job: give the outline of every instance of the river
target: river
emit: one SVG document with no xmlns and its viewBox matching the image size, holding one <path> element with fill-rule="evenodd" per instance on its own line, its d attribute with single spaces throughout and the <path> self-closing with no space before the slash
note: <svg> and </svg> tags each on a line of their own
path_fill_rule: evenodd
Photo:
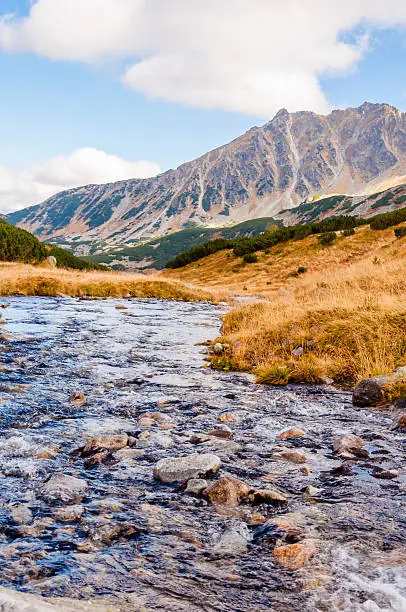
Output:
<svg viewBox="0 0 406 612">
<path fill-rule="evenodd" d="M 196 345 L 219 334 L 221 309 L 214 305 L 128 299 L 123 310 L 118 300 L 88 300 L 16 297 L 7 299 L 3 329 L 11 335 L 0 344 L 0 586 L 37 595 L 81 599 L 104 598 L 114 602 L 114 610 L 297 611 L 406 611 L 406 436 L 390 430 L 391 415 L 385 412 L 353 408 L 349 393 L 329 387 L 291 386 L 281 389 L 257 385 L 249 375 L 217 372 L 206 366 L 204 346 Z M 155 481 L 152 471 L 159 459 L 193 453 L 215 453 L 222 461 L 221 474 L 231 474 L 254 489 L 275 488 L 288 498 L 287 507 L 244 502 L 235 507 L 212 505 L 203 496 L 188 494 L 180 487 Z M 87 493 L 63 516 L 60 502 L 43 495 L 47 481 L 56 472 L 87 481 Z M 133 447 L 104 455 L 101 462 L 92 466 L 73 451 L 100 434 L 130 434 Z M 277 562 L 275 548 L 310 541 L 315 553 L 295 572 Z M 365 455 L 342 460 L 331 453 L 334 438 L 353 432 L 367 442 Z M 306 466 L 280 458 L 285 451 L 305 454 Z M 305 435 L 284 439 L 276 437 L 281 431 L 299 427 Z M 71 393 L 84 393 L 86 402 L 70 402 Z"/>
</svg>

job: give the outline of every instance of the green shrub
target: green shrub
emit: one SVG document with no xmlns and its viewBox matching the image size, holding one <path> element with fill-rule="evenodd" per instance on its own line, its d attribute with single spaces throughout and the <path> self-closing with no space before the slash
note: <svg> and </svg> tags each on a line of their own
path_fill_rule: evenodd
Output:
<svg viewBox="0 0 406 612">
<path fill-rule="evenodd" d="M 327 246 L 333 243 L 337 238 L 337 234 L 334 232 L 327 232 L 318 236 L 318 240 L 319 244 L 323 246 Z"/>
<path fill-rule="evenodd" d="M 298 275 L 303 274 L 307 272 L 307 268 L 302 266 L 300 266 L 297 271 Z"/>
<path fill-rule="evenodd" d="M 394 231 L 396 238 L 400 239 L 401 238 L 406 236 L 406 227 L 399 227 L 401 228 L 396 228 Z"/>
<path fill-rule="evenodd" d="M 258 258 L 255 254 L 249 253 L 248 253 L 244 255 L 243 258 L 244 263 L 249 264 L 258 262 Z"/>
<path fill-rule="evenodd" d="M 348 237 L 354 235 L 356 233 L 354 228 L 348 228 L 350 229 L 346 229 L 343 231 L 343 235 L 344 237 Z"/>
<path fill-rule="evenodd" d="M 374 216 L 370 220 L 370 225 L 371 229 L 376 230 L 382 230 L 392 226 L 398 225 L 401 223 L 406 221 L 406 208 L 402 208 L 391 212 L 389 212 Z"/>
</svg>

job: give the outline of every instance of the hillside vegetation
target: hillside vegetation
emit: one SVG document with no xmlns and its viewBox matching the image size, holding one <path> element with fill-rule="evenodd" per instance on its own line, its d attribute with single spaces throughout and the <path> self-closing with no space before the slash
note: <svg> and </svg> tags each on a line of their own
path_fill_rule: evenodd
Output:
<svg viewBox="0 0 406 612">
<path fill-rule="evenodd" d="M 64 249 L 42 243 L 32 234 L 22 229 L 13 226 L 0 217 L 0 261 L 31 263 L 40 263 L 50 256 L 55 257 L 58 267 L 86 270 L 106 269 L 104 267 L 93 263 L 82 260 Z"/>
<path fill-rule="evenodd" d="M 109 265 L 113 268 L 123 268 L 148 267 L 158 269 L 163 269 L 168 261 L 184 251 L 213 239 L 231 239 L 246 236 L 254 236 L 265 231 L 269 226 L 278 224 L 271 218 L 261 218 L 244 222 L 236 225 L 221 228 L 192 228 L 179 231 L 164 237 L 158 238 L 136 246 L 127 246 L 117 249 L 112 249 L 103 253 L 86 257 L 88 261 Z"/>
<path fill-rule="evenodd" d="M 301 240 L 291 239 L 245 257 L 251 264 L 231 250 L 223 250 L 180 269 L 166 271 L 165 276 L 208 288 L 222 287 L 231 294 L 251 296 L 250 303 L 237 303 L 225 317 L 220 341 L 225 346 L 223 354 L 212 358 L 213 367 L 254 372 L 258 381 L 279 384 L 290 382 L 320 382 L 328 378 L 338 384 L 352 386 L 361 378 L 392 371 L 396 366 L 406 365 L 406 244 L 405 225 L 377 228 L 398 222 L 404 213 L 399 212 L 349 231 L 334 232 L 335 238 L 324 246 L 319 239 L 322 235 L 311 235 Z M 254 302 L 255 296 L 263 298 Z"/>
</svg>

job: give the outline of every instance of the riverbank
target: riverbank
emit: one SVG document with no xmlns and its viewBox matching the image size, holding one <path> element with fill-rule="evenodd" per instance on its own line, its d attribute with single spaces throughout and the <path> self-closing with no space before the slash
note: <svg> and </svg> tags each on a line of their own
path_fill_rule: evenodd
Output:
<svg viewBox="0 0 406 612">
<path fill-rule="evenodd" d="M 352 388 L 360 379 L 394 371 L 396 367 L 406 365 L 406 292 L 405 259 L 399 257 L 383 261 L 369 258 L 350 264 L 307 274 L 274 292 L 269 300 L 235 307 L 225 316 L 220 341 L 224 348 L 212 360 L 213 366 L 220 369 L 253 372 L 258 381 L 271 384 L 332 382 Z"/>
<path fill-rule="evenodd" d="M 15 295 L 55 297 L 59 296 L 80 297 L 115 297 L 122 298 L 127 297 L 172 299 L 180 301 L 200 301 L 205 300 L 216 301 L 217 297 L 216 293 L 193 287 L 175 279 L 168 279 L 158 276 L 147 276 L 122 272 L 80 271 L 51 268 L 45 265 L 36 266 L 18 263 L 0 263 L 0 295 Z"/>
</svg>

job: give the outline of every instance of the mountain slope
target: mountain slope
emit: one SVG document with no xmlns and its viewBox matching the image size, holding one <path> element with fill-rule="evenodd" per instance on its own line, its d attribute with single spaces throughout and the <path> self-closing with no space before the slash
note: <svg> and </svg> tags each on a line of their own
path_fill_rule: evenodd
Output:
<svg viewBox="0 0 406 612">
<path fill-rule="evenodd" d="M 239 222 L 253 218 L 273 216 L 280 211 L 294 207 L 315 194 L 343 193 L 347 194 L 372 193 L 380 185 L 399 183 L 406 174 L 406 114 L 388 105 L 364 103 L 361 107 L 334 111 L 326 117 L 309 112 L 290 113 L 283 109 L 266 125 L 252 129 L 236 140 L 178 168 L 151 179 L 132 180 L 100 186 L 94 185 L 70 190 L 57 195 L 37 206 L 8 215 L 9 221 L 27 229 L 43 239 L 65 240 L 82 243 L 80 254 L 86 254 L 86 246 L 134 244 L 143 239 L 165 235 L 192 225 L 220 226 L 227 222 Z"/>
</svg>

